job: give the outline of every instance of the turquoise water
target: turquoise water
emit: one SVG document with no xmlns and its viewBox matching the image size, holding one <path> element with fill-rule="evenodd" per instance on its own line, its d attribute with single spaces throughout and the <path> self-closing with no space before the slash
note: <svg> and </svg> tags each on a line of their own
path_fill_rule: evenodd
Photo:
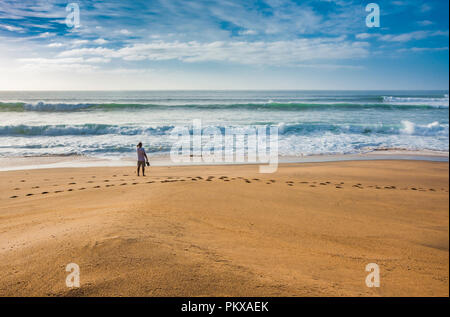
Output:
<svg viewBox="0 0 450 317">
<path fill-rule="evenodd" d="M 72 91 L 44 92 L 5 92 L 0 92 L 0 157 L 59 155 L 78 154 L 109 158 L 134 156 L 136 143 L 141 140 L 150 154 L 168 154 L 173 143 L 169 136 L 175 126 L 191 126 L 194 119 L 201 119 L 203 127 L 216 127 L 223 131 L 228 127 L 243 127 L 259 125 L 276 125 L 279 129 L 279 155 L 284 156 L 300 156 L 322 154 L 344 154 L 365 153 L 379 149 L 396 149 L 449 151 L 449 106 L 448 91 L 152 91 L 76 92 Z"/>
</svg>

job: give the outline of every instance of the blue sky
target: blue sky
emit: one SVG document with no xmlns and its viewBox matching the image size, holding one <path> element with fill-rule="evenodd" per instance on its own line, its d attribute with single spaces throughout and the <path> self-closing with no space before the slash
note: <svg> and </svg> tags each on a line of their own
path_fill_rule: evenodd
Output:
<svg viewBox="0 0 450 317">
<path fill-rule="evenodd" d="M 88 1 L 46 0 L 30 1 L 0 0 L 0 90 L 107 89 L 448 89 L 449 79 L 449 34 L 448 1 L 440 0 L 359 1 L 327 0 L 257 0 L 253 1 L 225 0 L 218 1 L 206 0 Z M 380 28 L 367 28 L 365 6 L 372 2 L 380 6 Z M 71 2 L 78 3 L 80 10 L 80 26 L 76 28 L 66 26 L 66 5 Z"/>
</svg>

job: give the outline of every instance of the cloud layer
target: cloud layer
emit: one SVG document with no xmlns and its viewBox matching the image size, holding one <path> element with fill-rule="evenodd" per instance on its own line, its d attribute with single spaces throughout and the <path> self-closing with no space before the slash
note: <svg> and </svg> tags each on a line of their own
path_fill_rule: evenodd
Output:
<svg viewBox="0 0 450 317">
<path fill-rule="evenodd" d="M 256 81 L 268 81 L 274 75 L 289 78 L 302 75 L 292 75 L 292 69 L 303 69 L 302 74 L 310 75 L 313 70 L 325 71 L 323 76 L 330 76 L 329 71 L 336 71 L 336 78 L 346 78 L 349 82 L 359 82 L 362 75 L 356 71 L 390 72 L 400 65 L 391 60 L 398 58 L 409 61 L 410 65 L 435 65 L 439 60 L 439 69 L 446 69 L 448 57 L 448 2 L 418 0 L 381 2 L 381 28 L 368 28 L 365 24 L 365 4 L 358 0 L 251 0 L 247 1 L 233 0 L 218 1 L 210 0 L 187 1 L 183 0 L 126 1 L 114 0 L 104 2 L 89 0 L 79 1 L 81 27 L 71 28 L 65 24 L 67 0 L 3 0 L 0 4 L 0 66 L 14 75 L 31 77 L 37 74 L 61 72 L 94 73 L 129 70 L 156 69 L 170 73 L 175 70 L 183 74 L 200 72 L 214 76 L 225 69 L 234 70 L 237 77 L 240 71 L 258 73 Z M 448 72 L 439 70 L 439 80 L 448 81 Z M 261 68 L 266 69 L 264 74 L 259 73 Z"/>
</svg>

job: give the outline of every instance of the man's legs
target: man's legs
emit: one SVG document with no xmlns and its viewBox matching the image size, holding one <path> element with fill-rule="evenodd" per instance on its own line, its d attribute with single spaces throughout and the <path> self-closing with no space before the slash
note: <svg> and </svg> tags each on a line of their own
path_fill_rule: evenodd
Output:
<svg viewBox="0 0 450 317">
<path fill-rule="evenodd" d="M 145 177 L 144 168 L 145 162 L 138 161 L 137 168 L 137 176 L 140 176 L 140 168 L 142 165 L 143 174 Z"/>
</svg>

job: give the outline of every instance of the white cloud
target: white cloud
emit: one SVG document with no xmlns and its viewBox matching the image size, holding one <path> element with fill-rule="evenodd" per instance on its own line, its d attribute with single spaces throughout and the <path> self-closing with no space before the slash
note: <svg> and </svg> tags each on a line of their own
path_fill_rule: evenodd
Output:
<svg viewBox="0 0 450 317">
<path fill-rule="evenodd" d="M 413 40 L 419 40 L 424 39 L 428 37 L 439 36 L 448 36 L 448 31 L 436 31 L 432 32 L 428 31 L 415 31 L 413 32 L 394 35 L 390 34 L 386 35 L 381 35 L 378 37 L 382 40 L 390 42 L 407 42 Z"/>
<path fill-rule="evenodd" d="M 418 21 L 417 23 L 422 26 L 428 26 L 434 24 L 432 21 L 426 20 L 421 20 L 423 21 Z"/>
<path fill-rule="evenodd" d="M 68 71 L 75 72 L 81 72 L 92 71 L 98 68 L 97 66 L 86 64 L 84 58 L 25 58 L 17 60 L 23 64 L 19 68 L 19 70 L 42 72 Z"/>
<path fill-rule="evenodd" d="M 2 28 L 12 32 L 23 32 L 24 30 L 23 28 L 9 25 L 1 24 L 0 23 L 0 28 Z"/>
<path fill-rule="evenodd" d="M 19 68 L 20 70 L 37 71 L 47 72 L 50 71 L 52 72 L 57 71 L 65 71 L 84 72 L 98 70 L 99 66 L 93 64 L 103 64 L 111 62 L 109 58 L 99 57 L 84 58 L 82 57 L 70 57 L 68 58 L 23 58 L 17 59 L 21 64 Z"/>
<path fill-rule="evenodd" d="M 90 42 L 87 40 L 74 40 L 70 43 L 74 46 L 78 46 L 87 44 Z"/>
<path fill-rule="evenodd" d="M 64 44 L 56 42 L 52 43 L 51 43 L 46 46 L 50 47 L 60 47 L 64 46 Z"/>
<path fill-rule="evenodd" d="M 362 40 L 370 38 L 372 35 L 368 33 L 359 33 L 361 34 L 357 34 L 355 37 L 358 39 L 362 39 Z"/>
<path fill-rule="evenodd" d="M 91 57 L 93 58 L 89 58 L 85 59 L 85 62 L 90 63 L 108 63 L 112 60 L 110 58 L 96 57 Z"/>
<path fill-rule="evenodd" d="M 288 41 L 260 42 L 234 41 L 219 41 L 203 43 L 195 41 L 185 42 L 174 42 L 156 41 L 151 43 L 130 45 L 116 50 L 101 47 L 74 49 L 61 52 L 58 58 L 93 56 L 99 56 L 107 58 L 118 58 L 129 61 L 148 60 L 154 61 L 163 60 L 178 60 L 189 63 L 196 62 L 228 62 L 251 65 L 293 66 L 321 60 L 341 60 L 367 57 L 368 53 L 368 42 L 347 42 L 343 36 L 336 38 L 317 38 L 311 39 L 307 38 Z"/>
<path fill-rule="evenodd" d="M 242 35 L 256 35 L 258 32 L 254 30 L 248 29 L 247 30 L 239 31 L 239 34 Z"/>
<path fill-rule="evenodd" d="M 448 51 L 449 49 L 449 47 L 413 47 L 411 48 L 405 48 L 397 50 L 399 52 L 429 52 L 444 51 Z"/>
<path fill-rule="evenodd" d="M 99 38 L 93 41 L 93 42 L 97 44 L 102 45 L 108 43 L 108 41 L 102 38 Z"/>
<path fill-rule="evenodd" d="M 43 38 L 47 38 L 55 35 L 49 32 L 45 32 L 38 35 L 40 36 L 37 37 Z"/>
<path fill-rule="evenodd" d="M 425 3 L 421 5 L 420 8 L 421 12 L 427 12 L 431 10 L 431 6 L 429 4 Z"/>
<path fill-rule="evenodd" d="M 119 32 L 120 34 L 125 35 L 130 35 L 131 33 L 129 30 L 125 29 L 121 29 Z"/>
</svg>

